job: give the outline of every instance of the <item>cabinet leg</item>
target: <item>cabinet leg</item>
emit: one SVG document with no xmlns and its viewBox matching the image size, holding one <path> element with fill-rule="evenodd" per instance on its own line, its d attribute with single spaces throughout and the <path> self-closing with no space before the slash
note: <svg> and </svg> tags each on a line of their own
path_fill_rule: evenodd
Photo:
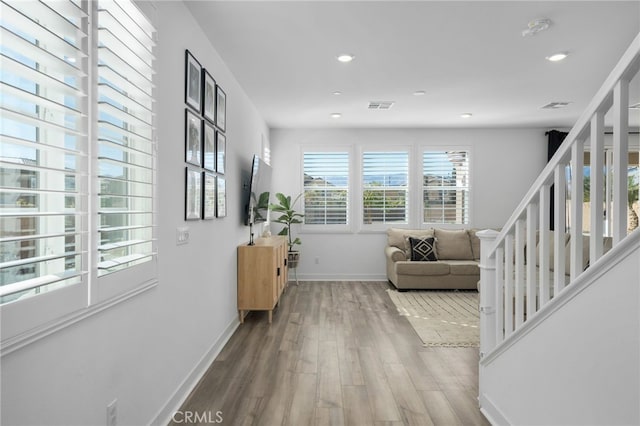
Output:
<svg viewBox="0 0 640 426">
<path fill-rule="evenodd" d="M 239 320 L 241 324 L 244 323 L 244 311 L 240 310 L 239 313 Z"/>
<path fill-rule="evenodd" d="M 269 310 L 268 313 L 268 321 L 270 325 L 272 322 L 273 310 Z"/>
</svg>

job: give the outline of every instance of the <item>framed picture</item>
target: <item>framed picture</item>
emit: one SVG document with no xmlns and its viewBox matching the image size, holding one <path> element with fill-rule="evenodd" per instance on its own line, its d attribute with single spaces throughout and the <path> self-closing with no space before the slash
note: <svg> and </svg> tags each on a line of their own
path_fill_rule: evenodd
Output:
<svg viewBox="0 0 640 426">
<path fill-rule="evenodd" d="M 216 215 L 216 179 L 215 175 L 207 172 L 203 172 L 203 212 L 202 219 L 213 219 Z"/>
<path fill-rule="evenodd" d="M 185 103 L 199 112 L 201 111 L 201 72 L 202 68 L 200 64 L 190 52 L 186 49 L 185 70 Z"/>
<path fill-rule="evenodd" d="M 225 217 L 227 213 L 226 208 L 226 182 L 224 177 L 218 176 L 216 178 L 216 217 L 220 218 L 221 217 Z"/>
<path fill-rule="evenodd" d="M 202 175 L 200 171 L 186 166 L 185 193 L 185 220 L 197 220 L 201 218 L 201 201 L 202 197 L 201 186 L 201 179 Z"/>
<path fill-rule="evenodd" d="M 216 107 L 215 98 L 215 92 L 216 82 L 206 69 L 203 69 L 202 78 L 202 114 L 206 120 L 207 119 L 213 123 L 215 123 L 215 105 Z"/>
<path fill-rule="evenodd" d="M 226 95 L 220 86 L 216 85 L 216 126 L 223 131 L 225 131 L 226 121 Z"/>
<path fill-rule="evenodd" d="M 225 174 L 226 152 L 226 136 L 218 130 L 216 133 L 216 171 L 221 174 Z"/>
<path fill-rule="evenodd" d="M 195 114 L 188 108 L 185 111 L 185 161 L 191 164 L 199 166 L 202 164 L 201 142 L 202 124 L 202 119 Z"/>
<path fill-rule="evenodd" d="M 203 122 L 204 145 L 203 152 L 203 168 L 213 172 L 217 169 L 215 164 L 216 159 L 215 144 L 215 134 L 216 132 L 213 126 L 205 120 Z"/>
</svg>

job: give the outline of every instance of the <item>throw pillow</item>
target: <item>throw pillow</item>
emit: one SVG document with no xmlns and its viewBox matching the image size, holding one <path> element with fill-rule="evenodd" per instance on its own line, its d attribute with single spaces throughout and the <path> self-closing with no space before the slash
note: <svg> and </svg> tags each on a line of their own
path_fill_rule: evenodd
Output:
<svg viewBox="0 0 640 426">
<path fill-rule="evenodd" d="M 431 237 L 423 238 L 417 238 L 409 237 L 410 249 L 411 256 L 410 261 L 438 261 L 436 254 L 435 249 L 435 238 Z"/>
</svg>

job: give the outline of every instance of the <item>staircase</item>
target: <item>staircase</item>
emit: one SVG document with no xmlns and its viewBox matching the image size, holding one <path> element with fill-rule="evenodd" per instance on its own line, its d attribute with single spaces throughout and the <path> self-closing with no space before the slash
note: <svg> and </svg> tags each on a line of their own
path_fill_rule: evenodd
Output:
<svg viewBox="0 0 640 426">
<path fill-rule="evenodd" d="M 629 143 L 629 88 L 640 68 L 640 33 L 630 46 L 501 231 L 486 230 L 479 233 L 482 243 L 480 300 L 481 336 L 479 379 L 479 401 L 482 411 L 492 424 L 604 424 L 640 424 L 640 229 L 628 230 L 629 204 L 637 194 L 629 190 L 629 185 L 637 183 L 638 175 L 629 177 L 629 159 L 637 155 L 638 147 Z M 612 127 L 612 147 L 605 147 L 605 115 L 608 128 Z M 589 166 L 589 191 L 585 192 L 585 166 Z"/>
</svg>

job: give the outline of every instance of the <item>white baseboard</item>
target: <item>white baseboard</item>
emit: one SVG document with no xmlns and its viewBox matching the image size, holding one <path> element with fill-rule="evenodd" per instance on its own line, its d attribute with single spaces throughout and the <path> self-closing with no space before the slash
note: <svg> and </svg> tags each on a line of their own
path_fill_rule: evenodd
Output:
<svg viewBox="0 0 640 426">
<path fill-rule="evenodd" d="M 386 275 L 372 274 L 355 274 L 351 275 L 347 274 L 310 274 L 302 273 L 298 275 L 298 281 L 384 281 L 388 281 Z M 295 281 L 295 275 L 290 272 L 289 275 L 289 281 Z"/>
<path fill-rule="evenodd" d="M 152 425 L 166 425 L 170 423 L 175 412 L 179 410 L 182 405 L 224 347 L 240 324 L 239 319 L 235 317 L 226 328 L 222 334 L 213 344 L 178 387 L 173 394 L 160 410 L 150 423 Z"/>
<path fill-rule="evenodd" d="M 492 425 L 509 425 L 511 424 L 502 413 L 486 394 L 480 393 L 479 398 L 480 410 L 482 413 Z"/>
</svg>

